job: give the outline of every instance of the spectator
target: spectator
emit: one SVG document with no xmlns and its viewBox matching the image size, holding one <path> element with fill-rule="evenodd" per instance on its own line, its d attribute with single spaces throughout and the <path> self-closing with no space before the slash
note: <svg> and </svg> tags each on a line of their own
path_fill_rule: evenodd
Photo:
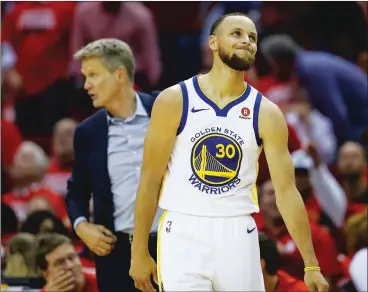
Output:
<svg viewBox="0 0 368 292">
<path fill-rule="evenodd" d="M 338 169 L 341 179 L 342 186 L 345 191 L 348 201 L 347 217 L 348 217 L 355 213 L 360 212 L 367 208 L 368 200 L 368 185 L 367 181 L 368 177 L 367 159 L 363 147 L 359 144 L 355 142 L 346 142 L 341 147 L 339 151 L 338 162 Z"/>
<path fill-rule="evenodd" d="M 21 227 L 21 232 L 24 232 L 32 234 L 37 235 L 45 233 L 51 233 L 60 234 L 66 236 L 70 235 L 67 229 L 59 219 L 54 215 L 48 211 L 38 211 L 29 215 L 29 216 L 24 222 Z"/>
<path fill-rule="evenodd" d="M 365 254 L 367 250 L 368 246 L 368 236 L 367 232 L 368 228 L 368 213 L 367 208 L 364 212 L 357 214 L 351 216 L 348 220 L 345 228 L 347 243 L 347 255 L 343 261 L 343 265 L 346 277 L 351 278 L 354 285 L 357 289 L 357 291 L 366 291 L 368 288 L 362 289 L 362 285 L 366 287 L 367 283 L 366 277 L 367 273 L 366 269 L 367 265 L 367 256 L 363 254 Z"/>
<path fill-rule="evenodd" d="M 69 35 L 71 28 L 75 4 L 74 2 L 20 2 L 6 15 L 2 28 L 2 42 L 8 42 L 13 47 L 17 58 L 16 68 L 23 80 L 24 89 L 15 100 L 16 118 L 17 124 L 26 138 L 31 138 L 35 135 L 42 134 L 50 134 L 54 123 L 67 115 L 67 102 L 70 91 L 70 86 L 67 80 L 67 72 L 69 61 Z"/>
<path fill-rule="evenodd" d="M 280 270 L 281 261 L 281 257 L 276 245 L 275 241 L 273 240 L 264 233 L 260 231 L 259 236 L 260 254 L 261 260 L 261 264 L 265 286 L 265 291 L 282 292 L 307 292 L 308 290 L 303 281 L 294 278 L 284 271 Z"/>
<path fill-rule="evenodd" d="M 340 143 L 348 139 L 359 141 L 365 128 L 368 117 L 367 75 L 357 66 L 337 56 L 328 53 L 313 51 L 304 51 L 299 48 L 289 36 L 283 35 L 275 35 L 265 38 L 261 43 L 261 51 L 272 66 L 275 74 L 279 79 L 286 80 L 290 80 L 295 74 L 300 85 L 305 88 L 310 102 L 315 107 L 330 119 L 333 124 L 335 133 Z"/>
<path fill-rule="evenodd" d="M 317 150 L 313 145 L 309 145 L 307 151 L 303 150 L 299 150 L 292 153 L 292 158 L 295 170 L 296 186 L 302 197 L 308 213 L 311 220 L 317 223 L 321 223 L 321 216 L 323 211 L 327 215 L 332 222 L 334 226 L 339 227 L 343 226 L 347 204 L 345 193 L 340 185 L 330 172 L 326 165 L 322 163 L 322 160 Z"/>
<path fill-rule="evenodd" d="M 53 214 L 56 212 L 48 200 L 42 197 L 33 197 L 29 202 L 27 208 L 27 217 L 36 212 L 41 211 L 47 211 Z"/>
<path fill-rule="evenodd" d="M 292 125 L 296 131 L 303 147 L 305 147 L 310 144 L 314 144 L 315 145 L 322 160 L 326 164 L 330 164 L 335 161 L 337 146 L 337 142 L 334 133 L 332 124 L 330 120 L 319 112 L 318 110 L 314 109 L 308 101 L 303 91 L 299 90 L 297 94 L 295 94 L 291 101 L 285 114 L 286 119 L 289 125 Z"/>
<path fill-rule="evenodd" d="M 74 120 L 70 119 L 62 119 L 55 125 L 53 135 L 53 150 L 52 152 L 53 156 L 50 161 L 48 167 L 47 173 L 43 181 L 44 185 L 49 188 L 53 191 L 61 195 L 65 195 L 67 181 L 71 174 L 74 158 L 73 142 L 74 132 L 77 124 Z"/>
<path fill-rule="evenodd" d="M 27 211 L 29 201 L 35 197 L 43 197 L 47 199 L 53 207 L 57 216 L 67 225 L 69 221 L 67 217 L 65 203 L 62 197 L 61 197 L 47 188 L 43 187 L 41 183 L 46 172 L 48 161 L 47 157 L 42 148 L 33 142 L 25 141 L 19 147 L 15 155 L 14 162 L 11 173 L 11 176 L 14 182 L 14 190 L 3 195 L 3 201 L 14 209 L 20 221 L 24 221 Z"/>
<path fill-rule="evenodd" d="M 35 277 L 39 275 L 39 271 L 36 262 L 36 241 L 34 236 L 30 234 L 24 233 L 20 233 L 11 238 L 7 243 L 6 250 L 6 267 L 3 275 L 7 278 L 24 278 Z"/>
<path fill-rule="evenodd" d="M 274 187 L 271 181 L 267 181 L 262 185 L 260 195 L 260 207 L 264 220 L 262 225 L 258 225 L 258 228 L 272 238 L 276 240 L 279 251 L 281 255 L 282 261 L 280 268 L 299 280 L 303 280 L 304 272 L 303 270 L 304 266 L 303 260 L 294 242 L 288 232 L 285 224 L 277 207 Z M 322 274 L 331 281 L 334 282 L 341 273 L 341 267 L 337 259 L 337 250 L 333 238 L 326 229 L 311 221 L 310 223 L 312 240 L 316 255 L 317 258 L 320 265 Z M 324 248 L 328 245 L 328 249 Z"/>
<path fill-rule="evenodd" d="M 38 237 L 37 263 L 46 281 L 46 286 L 40 291 L 47 292 L 59 291 L 88 292 L 98 292 L 95 275 L 91 273 L 82 272 L 82 266 L 79 258 L 70 239 L 69 238 L 59 234 L 45 234 Z"/>
<path fill-rule="evenodd" d="M 90 42 L 102 38 L 116 38 L 124 41 L 130 45 L 135 53 L 136 61 L 136 81 L 141 88 L 152 87 L 157 84 L 161 74 L 161 66 L 156 27 L 151 13 L 147 7 L 142 3 L 138 2 L 121 2 L 103 1 L 101 2 L 88 2 L 79 4 L 76 10 L 74 25 L 72 30 L 71 51 L 75 52 Z M 79 67 L 74 60 L 72 68 L 73 75 L 80 76 L 79 71 Z"/>
</svg>

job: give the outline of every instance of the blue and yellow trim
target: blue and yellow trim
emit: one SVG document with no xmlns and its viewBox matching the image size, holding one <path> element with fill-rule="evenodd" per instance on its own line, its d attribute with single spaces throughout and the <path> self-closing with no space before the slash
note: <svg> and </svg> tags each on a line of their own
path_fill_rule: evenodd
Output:
<svg viewBox="0 0 368 292">
<path fill-rule="evenodd" d="M 157 272 L 159 291 L 162 292 L 163 292 L 163 285 L 161 271 L 161 234 L 165 219 L 166 216 L 168 212 L 166 209 L 161 216 L 159 222 L 158 234 L 157 241 Z"/>
</svg>

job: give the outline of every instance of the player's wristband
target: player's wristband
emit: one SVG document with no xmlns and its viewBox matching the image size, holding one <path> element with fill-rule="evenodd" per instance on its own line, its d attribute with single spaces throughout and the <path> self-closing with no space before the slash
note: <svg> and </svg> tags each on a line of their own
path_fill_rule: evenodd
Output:
<svg viewBox="0 0 368 292">
<path fill-rule="evenodd" d="M 304 272 L 313 271 L 320 271 L 321 270 L 319 266 L 313 266 L 309 267 L 305 267 L 304 269 Z"/>
</svg>

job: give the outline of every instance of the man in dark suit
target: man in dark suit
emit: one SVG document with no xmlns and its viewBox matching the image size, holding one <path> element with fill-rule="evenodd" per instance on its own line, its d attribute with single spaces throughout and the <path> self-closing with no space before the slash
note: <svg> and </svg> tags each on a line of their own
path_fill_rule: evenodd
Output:
<svg viewBox="0 0 368 292">
<path fill-rule="evenodd" d="M 133 280 L 129 276 L 131 246 L 134 220 L 134 207 L 140 175 L 140 169 L 143 157 L 143 146 L 145 133 L 149 122 L 149 117 L 156 94 L 151 95 L 135 92 L 133 88 L 134 66 L 134 56 L 129 46 L 124 42 L 114 39 L 100 39 L 89 44 L 77 52 L 74 57 L 81 62 L 81 70 L 86 78 L 84 86 L 86 90 L 91 97 L 94 107 L 103 108 L 84 121 L 76 128 L 74 140 L 75 159 L 71 178 L 69 179 L 66 200 L 69 216 L 76 233 L 87 246 L 91 250 L 96 254 L 96 268 L 98 285 L 101 292 L 127 291 L 135 291 Z M 159 212 L 152 227 L 150 239 L 150 252 L 156 256 L 157 229 Z M 93 193 L 94 224 L 88 222 L 89 203 Z"/>
</svg>

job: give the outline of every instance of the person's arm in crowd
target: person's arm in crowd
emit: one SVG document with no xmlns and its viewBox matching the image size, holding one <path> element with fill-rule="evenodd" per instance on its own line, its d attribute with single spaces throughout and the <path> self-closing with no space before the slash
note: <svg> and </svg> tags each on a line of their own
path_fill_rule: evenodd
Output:
<svg viewBox="0 0 368 292">
<path fill-rule="evenodd" d="M 314 189 L 320 205 L 332 221 L 336 227 L 342 227 L 344 223 L 345 215 L 347 207 L 347 201 L 345 193 L 343 189 L 336 179 L 333 176 L 326 165 L 322 162 L 317 150 L 314 146 L 310 145 L 307 149 L 313 160 L 314 164 L 314 168 L 310 170 L 310 177 L 311 183 Z"/>
<path fill-rule="evenodd" d="M 145 10 L 139 11 L 142 13 L 141 17 L 137 20 L 139 28 L 139 32 L 137 32 L 137 36 L 141 53 L 139 55 L 141 62 L 143 71 L 147 76 L 148 81 L 151 86 L 155 86 L 159 80 L 161 76 L 162 71 L 162 67 L 160 54 L 160 50 L 158 40 L 157 28 L 152 15 L 148 8 L 143 9 Z"/>
<path fill-rule="evenodd" d="M 307 212 L 301 196 L 296 187 L 295 182 L 295 175 L 292 160 L 288 148 L 288 132 L 285 119 L 280 109 L 268 100 L 263 98 L 260 106 L 259 123 L 259 135 L 262 140 L 271 176 L 272 181 L 274 185 L 276 194 L 276 203 L 288 230 L 303 258 L 306 267 L 318 267 L 319 265 L 312 243 L 311 232 Z M 329 286 L 319 271 L 308 271 L 305 275 L 305 281 L 307 286 L 310 291 L 323 291 Z"/>
<path fill-rule="evenodd" d="M 330 120 L 314 109 L 311 113 L 313 121 L 311 126 L 311 130 L 310 137 L 312 141 L 314 141 L 323 161 L 327 164 L 332 163 L 335 159 L 336 152 L 337 148 L 337 140 L 334 134 L 333 126 Z"/>
<path fill-rule="evenodd" d="M 149 254 L 148 243 L 148 239 L 152 224 L 158 207 L 159 195 L 162 183 L 176 139 L 177 132 L 182 114 L 182 95 L 180 87 L 177 85 L 163 91 L 157 98 L 152 109 L 151 121 L 148 128 L 144 145 L 144 149 L 143 162 L 140 182 L 138 190 L 134 215 L 134 230 L 132 248 L 132 256 L 130 274 L 134 280 L 136 288 L 145 291 L 150 291 L 153 289 L 150 280 L 151 273 L 156 279 L 156 267 L 153 260 Z"/>
</svg>

